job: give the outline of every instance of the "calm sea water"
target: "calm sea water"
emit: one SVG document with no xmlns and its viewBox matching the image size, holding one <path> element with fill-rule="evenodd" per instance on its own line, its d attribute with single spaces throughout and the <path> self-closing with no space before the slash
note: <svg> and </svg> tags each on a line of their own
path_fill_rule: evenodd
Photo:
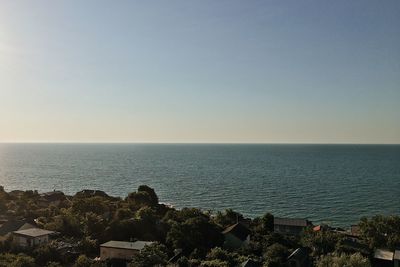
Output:
<svg viewBox="0 0 400 267">
<path fill-rule="evenodd" d="M 86 188 L 99 189 L 116 196 L 125 196 L 142 184 L 146 184 L 154 188 L 162 201 L 170 203 L 177 207 L 200 207 L 206 210 L 221 210 L 231 208 L 251 217 L 259 216 L 267 212 L 282 216 L 309 218 L 314 222 L 327 222 L 340 226 L 346 226 L 358 221 L 360 217 L 381 214 L 400 214 L 400 145 L 230 145 L 148 144 L 0 144 L 0 183 L 8 191 L 16 189 L 36 189 L 40 192 L 50 191 L 56 189 L 71 194 Z"/>
</svg>

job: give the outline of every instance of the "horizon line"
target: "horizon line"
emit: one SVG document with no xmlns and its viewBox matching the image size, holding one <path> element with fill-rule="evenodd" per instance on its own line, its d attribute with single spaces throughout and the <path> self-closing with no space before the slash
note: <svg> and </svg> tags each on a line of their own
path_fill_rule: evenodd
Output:
<svg viewBox="0 0 400 267">
<path fill-rule="evenodd" d="M 0 141 L 0 144 L 161 144 L 172 144 L 170 145 L 179 144 L 183 144 L 202 145 L 200 144 L 209 145 L 217 145 L 221 144 L 234 145 L 400 145 L 400 143 L 366 143 L 344 142 L 290 142 L 161 142 L 139 141 L 114 141 L 102 142 L 80 141 Z"/>
</svg>

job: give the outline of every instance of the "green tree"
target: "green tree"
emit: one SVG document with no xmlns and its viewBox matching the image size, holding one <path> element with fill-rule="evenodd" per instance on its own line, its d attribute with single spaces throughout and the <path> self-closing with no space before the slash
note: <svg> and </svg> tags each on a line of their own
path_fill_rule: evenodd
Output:
<svg viewBox="0 0 400 267">
<path fill-rule="evenodd" d="M 99 196 L 95 196 L 95 197 L 84 198 L 80 197 L 74 197 L 71 208 L 73 212 L 73 213 L 83 215 L 86 213 L 91 212 L 101 215 L 108 211 L 109 211 L 108 204 L 108 200 L 104 198 Z"/>
<path fill-rule="evenodd" d="M 86 255 L 98 255 L 98 243 L 97 239 L 92 239 L 86 236 L 79 242 L 79 249 Z"/>
<path fill-rule="evenodd" d="M 267 213 L 261 218 L 262 226 L 264 233 L 267 232 L 273 232 L 274 230 L 274 217 L 271 213 Z"/>
<path fill-rule="evenodd" d="M 289 255 L 288 250 L 286 247 L 280 244 L 273 244 L 267 248 L 263 255 L 264 261 L 265 259 L 264 266 L 267 267 L 279 267 L 283 265 L 286 260 L 287 256 Z"/>
<path fill-rule="evenodd" d="M 115 219 L 117 220 L 121 220 L 133 218 L 135 214 L 131 209 L 124 207 L 125 208 L 121 208 L 117 209 L 117 210 L 115 214 Z"/>
<path fill-rule="evenodd" d="M 366 218 L 362 218 L 359 224 L 360 230 L 360 237 L 368 244 L 370 248 L 386 247 L 392 249 L 400 246 L 400 216 L 388 216 L 386 217 L 378 215 L 380 216 L 375 216 L 370 219 Z"/>
<path fill-rule="evenodd" d="M 133 257 L 132 262 L 128 265 L 131 267 L 142 267 L 155 266 L 159 265 L 162 266 L 166 265 L 166 263 L 168 259 L 167 253 L 167 249 L 164 245 L 157 243 L 155 243 L 144 247 L 140 252 Z"/>
<path fill-rule="evenodd" d="M 167 238 L 166 239 L 168 244 L 175 248 L 184 248 L 190 251 L 196 248 L 203 250 L 207 250 L 213 247 L 217 246 L 221 246 L 223 242 L 223 236 L 220 229 L 214 224 L 208 221 L 206 217 L 202 216 L 197 217 L 188 219 L 183 223 L 173 222 L 171 227 L 167 234 Z"/>
<path fill-rule="evenodd" d="M 304 247 L 308 247 L 312 249 L 314 255 L 320 255 L 329 253 L 334 252 L 337 244 L 341 237 L 339 234 L 329 231 L 314 231 L 310 228 L 305 230 L 301 238 L 301 242 Z"/>
<path fill-rule="evenodd" d="M 237 253 L 235 253 L 229 252 L 219 247 L 216 247 L 211 249 L 208 253 L 206 257 L 206 259 L 210 261 L 213 260 L 219 260 L 222 262 L 226 262 L 230 266 L 235 266 L 239 265 L 240 262 L 244 261 L 244 257 L 242 257 Z"/>
<path fill-rule="evenodd" d="M 151 201 L 151 205 L 153 206 L 157 205 L 159 201 L 158 198 L 157 194 L 155 193 L 154 189 L 146 185 L 140 185 L 138 188 L 138 192 L 146 192 L 150 197 Z"/>
<path fill-rule="evenodd" d="M 236 223 L 244 219 L 243 215 L 231 209 L 227 209 L 223 212 L 217 212 L 216 216 L 214 218 L 214 222 L 220 225 L 224 228 L 231 225 Z"/>
<path fill-rule="evenodd" d="M 74 267 L 91 267 L 92 263 L 92 260 L 88 258 L 88 257 L 84 255 L 80 255 L 75 262 Z"/>
<path fill-rule="evenodd" d="M 358 253 L 355 254 L 349 255 L 344 254 L 340 255 L 338 255 L 330 254 L 321 256 L 318 260 L 316 264 L 317 267 L 371 267 L 370 261 L 369 260 Z"/>
<path fill-rule="evenodd" d="M 62 267 L 62 266 L 59 262 L 55 262 L 51 261 L 52 262 L 48 262 L 46 266 L 47 267 Z"/>
<path fill-rule="evenodd" d="M 33 253 L 35 257 L 35 261 L 37 265 L 41 266 L 45 266 L 48 262 L 53 261 L 59 261 L 60 259 L 60 255 L 55 247 L 52 246 L 48 244 L 46 244 L 35 249 Z"/>
<path fill-rule="evenodd" d="M 106 227 L 106 222 L 101 216 L 96 214 L 92 212 L 87 212 L 84 217 L 84 222 L 83 220 L 84 228 L 84 234 L 91 237 L 95 239 L 101 239 L 104 233 L 104 231 Z"/>
<path fill-rule="evenodd" d="M 200 265 L 200 267 L 227 267 L 231 266 L 228 262 L 217 259 L 213 260 L 210 260 L 202 261 Z"/>
<path fill-rule="evenodd" d="M 36 266 L 34 258 L 31 257 L 24 254 L 17 254 L 19 255 L 11 254 L 0 254 L 0 267 L 38 267 Z"/>
</svg>

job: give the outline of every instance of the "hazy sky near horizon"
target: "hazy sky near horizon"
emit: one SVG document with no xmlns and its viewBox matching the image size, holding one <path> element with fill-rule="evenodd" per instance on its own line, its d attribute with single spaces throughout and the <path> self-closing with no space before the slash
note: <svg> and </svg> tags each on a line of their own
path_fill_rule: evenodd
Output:
<svg viewBox="0 0 400 267">
<path fill-rule="evenodd" d="M 0 5 L 0 142 L 217 142 L 360 143 L 400 143 L 400 0 L 373 1 L 368 0 L 310 1 L 223 1 L 206 0 L 198 1 L 125 1 L 77 0 L 43 1 L 1 0 Z"/>
</svg>

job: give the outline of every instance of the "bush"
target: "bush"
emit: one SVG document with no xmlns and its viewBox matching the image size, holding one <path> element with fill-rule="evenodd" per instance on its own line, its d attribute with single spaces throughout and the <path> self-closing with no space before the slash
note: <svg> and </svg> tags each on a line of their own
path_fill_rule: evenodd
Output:
<svg viewBox="0 0 400 267">
<path fill-rule="evenodd" d="M 134 256 L 132 261 L 129 266 L 134 267 L 142 267 L 155 266 L 159 265 L 164 266 L 166 263 L 168 259 L 167 252 L 167 248 L 163 245 L 158 243 L 154 243 L 154 244 L 146 246 L 139 253 Z"/>
<path fill-rule="evenodd" d="M 317 267 L 367 267 L 371 267 L 369 260 L 358 253 L 350 255 L 343 254 L 341 255 L 334 255 L 330 254 L 326 255 L 320 257 L 316 264 Z"/>
<path fill-rule="evenodd" d="M 92 263 L 92 260 L 88 258 L 88 257 L 84 255 L 80 255 L 75 262 L 74 267 L 91 267 Z"/>
</svg>

